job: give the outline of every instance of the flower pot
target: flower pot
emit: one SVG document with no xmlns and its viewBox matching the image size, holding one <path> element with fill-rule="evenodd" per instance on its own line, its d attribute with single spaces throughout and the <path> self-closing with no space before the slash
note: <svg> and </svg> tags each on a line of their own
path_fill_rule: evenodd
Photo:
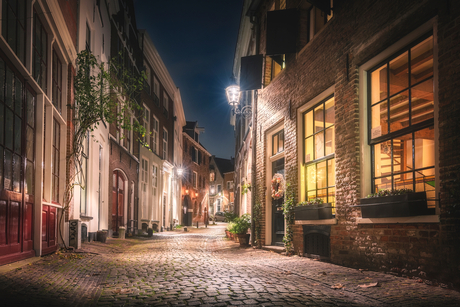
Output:
<svg viewBox="0 0 460 307">
<path fill-rule="evenodd" d="M 97 241 L 100 241 L 102 243 L 106 243 L 107 237 L 107 233 L 108 235 L 107 231 L 98 231 L 97 234 Z"/>
<path fill-rule="evenodd" d="M 236 234 L 236 238 L 237 237 L 241 247 L 247 247 L 249 246 L 249 242 L 250 234 Z"/>
<path fill-rule="evenodd" d="M 363 218 L 376 218 L 399 217 L 426 215 L 435 214 L 434 209 L 427 208 L 427 203 L 426 192 L 416 192 L 400 195 L 396 195 L 380 197 L 364 198 L 360 200 L 361 205 L 360 205 Z"/>
<path fill-rule="evenodd" d="M 295 220 L 312 220 L 331 219 L 333 218 L 332 211 L 332 205 L 330 203 L 326 203 L 322 204 L 305 206 L 299 206 L 292 208 L 295 215 Z"/>
</svg>

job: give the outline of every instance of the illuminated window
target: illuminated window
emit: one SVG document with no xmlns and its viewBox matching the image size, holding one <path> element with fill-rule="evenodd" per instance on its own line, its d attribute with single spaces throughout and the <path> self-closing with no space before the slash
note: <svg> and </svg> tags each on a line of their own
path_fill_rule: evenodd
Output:
<svg viewBox="0 0 460 307">
<path fill-rule="evenodd" d="M 197 188 L 197 173 L 195 172 L 193 172 L 192 177 L 192 184 L 194 188 Z"/>
<path fill-rule="evenodd" d="M 305 199 L 320 198 L 326 203 L 331 203 L 334 207 L 335 201 L 335 123 L 334 97 L 329 97 L 305 112 L 303 116 L 304 170 L 303 171 L 305 178 L 305 190 L 306 192 Z"/>
<path fill-rule="evenodd" d="M 280 131 L 273 135 L 272 138 L 272 155 L 275 155 L 279 153 L 284 151 L 284 130 L 280 130 Z"/>
<path fill-rule="evenodd" d="M 376 192 L 382 189 L 397 189 L 406 188 L 416 191 L 426 191 L 428 198 L 435 198 L 435 149 L 433 75 L 433 38 L 432 34 L 428 34 L 391 57 L 368 72 L 370 88 L 368 95 L 370 124 L 369 129 L 369 137 L 372 153 L 372 189 Z"/>
</svg>

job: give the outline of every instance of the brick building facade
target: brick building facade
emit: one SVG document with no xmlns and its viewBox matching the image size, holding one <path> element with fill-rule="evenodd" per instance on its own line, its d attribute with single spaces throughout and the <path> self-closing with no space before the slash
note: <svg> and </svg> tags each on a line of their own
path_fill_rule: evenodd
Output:
<svg viewBox="0 0 460 307">
<path fill-rule="evenodd" d="M 197 122 L 187 121 L 183 129 L 183 162 L 182 189 L 181 193 L 182 197 L 182 218 L 183 224 L 189 226 L 198 222 L 203 223 L 205 212 L 209 212 L 208 204 L 209 200 L 209 167 L 211 154 L 207 151 L 199 141 L 199 134 L 204 132 L 204 128 L 198 126 Z"/>
<path fill-rule="evenodd" d="M 283 232 L 277 210 L 281 205 L 271 198 L 271 178 L 276 173 L 281 173 L 294 190 L 296 203 L 318 196 L 331 205 L 333 217 L 321 220 L 296 220 L 294 228 L 294 247 L 297 254 L 318 255 L 339 264 L 382 269 L 397 267 L 456 275 L 459 271 L 457 259 L 459 255 L 458 229 L 458 192 L 459 149 L 458 118 L 460 110 L 456 97 L 460 83 L 458 55 L 459 20 L 460 5 L 453 1 L 333 1 L 331 10 L 328 1 L 270 1 L 246 1 L 247 8 L 242 15 L 242 24 L 254 22 L 253 35 L 240 37 L 250 37 L 242 56 L 264 55 L 260 89 L 245 92 L 258 95 L 252 109 L 256 116 L 256 195 L 263 205 L 262 241 L 266 245 L 278 244 Z M 360 199 L 374 191 L 401 188 L 426 192 L 429 211 L 413 216 L 389 217 L 385 215 L 369 218 L 362 217 Z M 234 73 L 238 80 L 247 80 L 246 76 L 240 76 L 240 66 L 234 66 Z M 279 39 L 273 29 L 278 29 L 285 39 Z"/>
</svg>

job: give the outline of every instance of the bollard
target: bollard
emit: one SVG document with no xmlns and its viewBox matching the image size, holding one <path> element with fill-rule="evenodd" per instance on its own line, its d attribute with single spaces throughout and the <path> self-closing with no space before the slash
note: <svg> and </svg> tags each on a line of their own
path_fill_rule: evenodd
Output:
<svg viewBox="0 0 460 307">
<path fill-rule="evenodd" d="M 195 227 L 199 228 L 199 222 L 197 220 L 197 226 Z"/>
</svg>

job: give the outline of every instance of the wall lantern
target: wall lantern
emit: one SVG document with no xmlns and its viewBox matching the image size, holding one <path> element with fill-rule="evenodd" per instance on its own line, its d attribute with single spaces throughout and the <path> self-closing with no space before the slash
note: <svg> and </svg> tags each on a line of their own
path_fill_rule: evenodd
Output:
<svg viewBox="0 0 460 307">
<path fill-rule="evenodd" d="M 195 195 L 195 197 L 198 197 L 198 192 L 196 192 Z"/>
<path fill-rule="evenodd" d="M 183 169 L 182 168 L 178 168 L 177 170 L 177 174 L 178 176 L 182 176 L 183 172 Z"/>
<path fill-rule="evenodd" d="M 240 109 L 238 107 L 241 94 L 240 87 L 237 85 L 232 85 L 226 88 L 226 94 L 228 102 L 228 104 L 232 107 L 235 114 L 239 114 L 243 115 L 243 117 L 247 118 L 251 116 L 252 116 L 252 111 L 251 106 L 247 105 Z"/>
<path fill-rule="evenodd" d="M 189 190 L 187 188 L 185 191 L 186 194 L 189 194 Z"/>
</svg>

